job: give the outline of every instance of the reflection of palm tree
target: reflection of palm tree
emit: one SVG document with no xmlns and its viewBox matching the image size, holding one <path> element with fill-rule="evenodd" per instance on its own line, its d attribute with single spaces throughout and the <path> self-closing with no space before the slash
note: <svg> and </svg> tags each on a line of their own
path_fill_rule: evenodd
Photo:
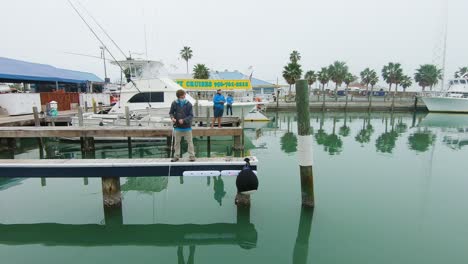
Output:
<svg viewBox="0 0 468 264">
<path fill-rule="evenodd" d="M 192 245 L 189 248 L 189 256 L 187 262 L 185 263 L 183 253 L 183 248 L 182 246 L 178 246 L 177 252 L 178 260 L 178 264 L 190 264 L 194 264 L 194 261 L 195 247 L 196 246 Z"/>
<path fill-rule="evenodd" d="M 408 125 L 404 123 L 403 124 L 402 118 L 399 118 L 398 122 L 396 126 L 396 129 L 395 129 L 398 134 L 402 134 L 406 132 L 408 127 Z"/>
<path fill-rule="evenodd" d="M 213 177 L 213 181 L 214 185 L 213 184 L 214 194 L 214 198 L 217 202 L 218 200 L 219 205 L 222 206 L 222 200 L 226 194 L 226 193 L 224 189 L 224 183 L 220 175 L 216 178 L 217 177 Z"/>
<path fill-rule="evenodd" d="M 126 183 L 121 186 L 121 190 L 125 192 L 126 191 L 137 191 L 143 193 L 149 193 L 160 192 L 168 187 L 168 177 L 128 177 Z"/>
<path fill-rule="evenodd" d="M 342 127 L 340 127 L 339 134 L 344 137 L 350 136 L 349 135 L 351 130 L 349 126 L 347 126 L 347 114 L 345 111 L 344 122 L 344 123 Z"/>
<path fill-rule="evenodd" d="M 363 119 L 363 126 L 362 128 L 356 136 L 355 139 L 357 142 L 361 143 L 361 145 L 362 147 L 364 143 L 369 143 L 370 141 L 371 136 L 374 131 L 373 127 L 370 122 L 370 118 L 368 118 L 367 121 L 367 126 L 366 123 L 366 119 Z"/>
<path fill-rule="evenodd" d="M 286 132 L 281 138 L 281 150 L 286 153 L 293 153 L 297 151 L 297 137 L 291 132 Z"/>
<path fill-rule="evenodd" d="M 418 131 L 410 135 L 408 139 L 409 148 L 418 152 L 424 152 L 428 150 L 431 145 L 433 145 L 434 141 L 435 141 L 436 137 L 432 132 L 428 130 L 422 131 L 418 130 Z"/>
<path fill-rule="evenodd" d="M 338 154 L 342 151 L 342 147 L 343 143 L 340 137 L 336 135 L 336 131 L 335 133 L 336 127 L 336 117 L 334 117 L 332 134 L 327 136 L 324 146 L 325 146 L 325 151 L 328 151 L 330 155 Z"/>
<path fill-rule="evenodd" d="M 386 117 L 385 122 L 385 132 L 378 137 L 376 141 L 376 147 L 378 151 L 385 153 L 392 153 L 393 149 L 394 149 L 396 144 L 396 140 L 398 136 L 398 134 L 394 129 L 392 124 L 392 128 L 390 132 L 388 132 L 388 120 Z M 393 125 L 393 116 L 391 122 Z"/>
<path fill-rule="evenodd" d="M 324 130 L 323 128 L 324 122 L 324 115 L 323 111 L 320 120 L 320 125 L 318 130 L 317 133 L 314 134 L 317 144 L 322 145 L 324 145 L 327 137 L 328 136 Z"/>
</svg>

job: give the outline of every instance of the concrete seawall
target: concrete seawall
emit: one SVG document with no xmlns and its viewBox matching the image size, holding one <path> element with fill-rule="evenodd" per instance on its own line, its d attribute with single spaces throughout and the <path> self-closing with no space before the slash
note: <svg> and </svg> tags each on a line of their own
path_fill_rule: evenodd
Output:
<svg viewBox="0 0 468 264">
<path fill-rule="evenodd" d="M 407 101 L 401 102 L 395 101 L 394 111 L 401 112 L 423 111 L 427 111 L 427 109 L 423 102 L 422 103 L 420 99 L 415 109 L 414 102 Z M 267 111 L 273 110 L 274 111 L 290 111 L 296 109 L 296 102 L 280 102 L 278 107 L 276 103 L 267 103 Z M 349 111 L 368 111 L 369 106 L 369 102 L 349 102 L 346 109 Z M 325 111 L 345 111 L 345 102 L 338 101 L 340 102 L 325 101 Z M 372 107 L 372 111 L 391 111 L 391 101 L 381 102 L 373 102 Z M 318 111 L 322 111 L 322 102 L 312 102 L 309 104 L 310 110 Z"/>
</svg>

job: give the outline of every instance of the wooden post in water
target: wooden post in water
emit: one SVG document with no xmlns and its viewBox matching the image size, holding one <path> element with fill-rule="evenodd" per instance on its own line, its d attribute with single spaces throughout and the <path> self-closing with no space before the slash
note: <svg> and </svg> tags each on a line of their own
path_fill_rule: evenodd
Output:
<svg viewBox="0 0 468 264">
<path fill-rule="evenodd" d="M 210 127 L 210 108 L 207 108 L 207 111 L 206 116 L 207 120 L 206 124 L 208 124 L 205 126 Z"/>
<path fill-rule="evenodd" d="M 120 178 L 118 177 L 102 177 L 102 187 L 103 199 L 104 207 L 117 207 L 121 206 L 121 197 L 120 182 Z"/>
<path fill-rule="evenodd" d="M 35 105 L 33 108 L 33 112 L 35 125 L 36 127 L 40 126 L 40 121 L 39 116 L 38 109 Z"/>
<path fill-rule="evenodd" d="M 312 162 L 312 141 L 310 125 L 309 98 L 307 93 L 308 89 L 308 85 L 307 80 L 300 80 L 296 82 L 296 103 L 298 122 L 297 120 L 298 130 L 298 151 L 297 153 L 299 162 L 301 183 L 302 201 L 302 205 L 306 207 L 314 207 L 314 194 Z"/>
<path fill-rule="evenodd" d="M 97 104 L 100 105 L 98 107 L 100 115 L 101 114 L 103 114 L 103 107 L 102 103 Z"/>
<path fill-rule="evenodd" d="M 103 201 L 104 213 L 105 221 L 106 225 L 119 225 L 123 224 L 122 209 L 122 204 L 120 184 L 120 178 L 116 177 L 102 177 L 102 187 Z"/>
<path fill-rule="evenodd" d="M 97 112 L 96 102 L 93 100 L 92 105 L 93 113 L 96 114 Z"/>
<path fill-rule="evenodd" d="M 126 126 L 129 127 L 130 125 L 130 114 L 129 107 L 127 106 L 125 106 L 125 112 Z M 128 148 L 128 153 L 129 158 L 132 158 L 132 146 L 131 137 L 129 137 L 127 138 Z"/>
<path fill-rule="evenodd" d="M 84 110 L 80 107 L 78 107 L 78 119 L 79 125 L 80 127 L 84 126 L 83 111 Z"/>
<path fill-rule="evenodd" d="M 241 122 L 240 120 L 241 124 L 242 132 L 241 139 L 242 151 L 243 153 L 245 140 L 244 137 L 244 130 L 243 132 L 245 119 L 244 114 L 244 110 L 245 109 L 241 108 Z"/>
<path fill-rule="evenodd" d="M 86 100 L 84 103 L 85 112 L 87 113 L 88 111 L 88 104 Z"/>
</svg>

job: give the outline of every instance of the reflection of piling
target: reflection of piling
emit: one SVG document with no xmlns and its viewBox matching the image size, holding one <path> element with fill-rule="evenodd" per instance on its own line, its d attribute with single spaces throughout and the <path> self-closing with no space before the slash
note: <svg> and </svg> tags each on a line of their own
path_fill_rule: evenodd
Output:
<svg viewBox="0 0 468 264">
<path fill-rule="evenodd" d="M 313 179 L 312 160 L 312 141 L 310 125 L 309 103 L 308 88 L 308 84 L 306 80 L 300 80 L 296 82 L 296 98 L 298 134 L 299 134 L 298 141 L 298 157 L 299 161 L 301 182 L 302 198 L 302 204 L 307 207 L 314 207 L 314 201 Z"/>
<path fill-rule="evenodd" d="M 298 264 L 307 263 L 308 254 L 309 248 L 309 241 L 311 230 L 312 221 L 313 213 L 313 208 L 302 208 L 301 211 L 299 225 L 295 244 L 293 254 L 293 264 Z"/>
</svg>

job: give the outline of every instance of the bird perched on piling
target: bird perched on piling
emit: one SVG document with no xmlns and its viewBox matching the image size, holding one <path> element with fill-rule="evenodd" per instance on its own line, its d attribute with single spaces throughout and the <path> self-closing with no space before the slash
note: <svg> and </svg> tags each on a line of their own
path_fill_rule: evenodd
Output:
<svg viewBox="0 0 468 264">
<path fill-rule="evenodd" d="M 258 189 L 259 184 L 257 176 L 252 169 L 250 165 L 250 159 L 246 158 L 244 160 L 246 163 L 243 168 L 238 175 L 236 181 L 236 185 L 238 193 L 245 194 L 250 194 L 254 192 Z"/>
</svg>

